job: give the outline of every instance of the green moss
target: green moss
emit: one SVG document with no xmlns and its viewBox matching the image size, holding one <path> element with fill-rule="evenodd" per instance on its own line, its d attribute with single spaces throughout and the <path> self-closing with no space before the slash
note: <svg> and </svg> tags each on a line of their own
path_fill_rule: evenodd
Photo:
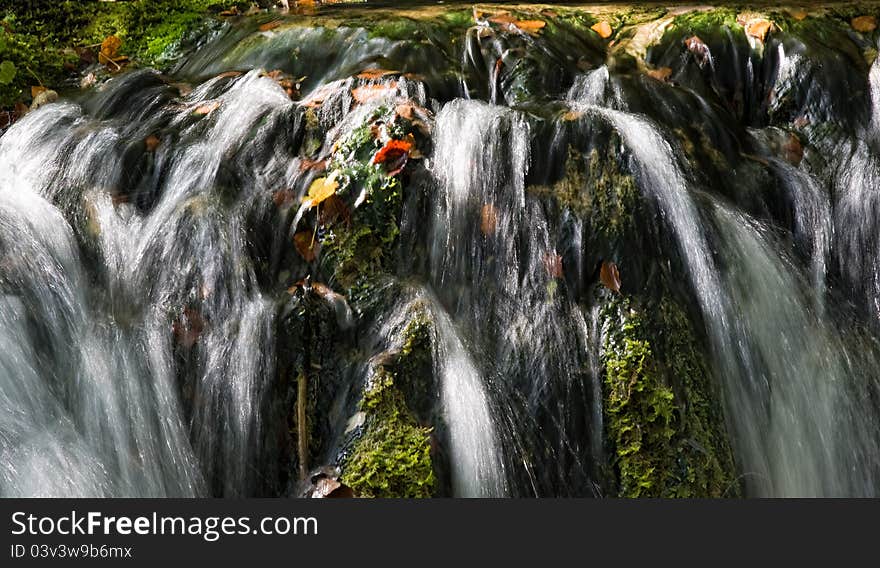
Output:
<svg viewBox="0 0 880 568">
<path fill-rule="evenodd" d="M 29 99 L 29 86 L 41 84 L 58 89 L 81 62 L 74 48 L 97 45 L 109 35 L 117 35 L 123 42 L 120 52 L 141 64 L 153 66 L 161 64 L 173 55 L 174 47 L 213 13 L 243 2 L 228 0 L 135 0 L 124 2 L 75 1 L 33 2 L 26 0 L 7 0 L 0 9 L 0 61 L 9 61 L 19 70 L 10 84 L 0 84 L 0 107 L 9 106 L 16 102 Z"/>
<path fill-rule="evenodd" d="M 733 463 L 720 412 L 713 400 L 708 367 L 691 331 L 687 317 L 675 303 L 666 299 L 645 308 L 632 299 L 617 298 L 603 307 L 604 410 L 609 441 L 613 449 L 614 468 L 618 481 L 618 495 L 628 497 L 716 497 L 737 495 L 739 490 L 734 480 Z"/>
<path fill-rule="evenodd" d="M 613 238 L 622 235 L 634 222 L 633 214 L 639 204 L 640 194 L 634 177 L 620 167 L 620 161 L 613 156 L 602 155 L 598 149 L 594 149 L 585 155 L 572 146 L 569 146 L 564 176 L 551 186 L 533 186 L 530 191 L 538 195 L 549 196 L 561 206 L 569 209 L 584 219 L 589 219 L 592 229 L 606 237 Z M 614 148 L 617 135 L 613 134 L 608 146 Z"/>
<path fill-rule="evenodd" d="M 343 465 L 342 480 L 352 488 L 358 496 L 369 497 L 417 498 L 432 497 L 436 483 L 431 457 L 430 428 L 420 427 L 406 406 L 403 395 L 396 387 L 394 375 L 381 368 L 376 374 L 361 403 L 361 410 L 367 414 L 365 433 L 356 442 L 349 457 Z"/>
</svg>

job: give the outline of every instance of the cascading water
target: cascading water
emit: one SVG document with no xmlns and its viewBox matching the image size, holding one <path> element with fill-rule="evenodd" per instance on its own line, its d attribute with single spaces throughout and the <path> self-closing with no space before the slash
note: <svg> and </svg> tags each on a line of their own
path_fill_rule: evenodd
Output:
<svg viewBox="0 0 880 568">
<path fill-rule="evenodd" d="M 631 475 L 646 495 L 666 483 L 688 488 L 676 494 L 812 496 L 876 496 L 880 487 L 880 351 L 877 340 L 880 288 L 878 215 L 880 64 L 852 64 L 831 76 L 864 87 L 849 113 L 817 71 L 828 63 L 790 36 L 742 39 L 730 24 L 700 40 L 679 21 L 636 66 L 591 29 L 550 11 L 519 20 L 467 10 L 460 20 L 413 16 L 389 37 L 363 13 L 327 26 L 293 21 L 263 28 L 248 19 L 218 27 L 167 76 L 146 69 L 123 73 L 98 87 L 32 111 L 0 137 L 0 495 L 239 496 L 307 493 L 315 471 L 328 472 L 372 495 L 408 481 L 422 493 L 475 497 L 615 494 Z M 692 396 L 702 351 L 722 408 L 717 418 L 734 460 L 712 457 L 726 442 L 706 447 L 710 405 Z M 702 337 L 687 342 L 659 324 L 630 324 L 628 319 L 659 305 L 681 307 L 681 325 Z M 409 429 L 406 448 L 376 442 L 389 415 Z M 390 411 L 367 397 L 378 374 L 395 390 Z M 428 328 L 428 347 L 407 343 L 416 312 Z M 718 487 L 698 486 L 701 472 L 729 464 Z M 653 454 L 671 449 L 681 452 L 662 464 Z M 383 462 L 402 454 L 402 474 Z M 349 471 L 356 452 L 368 471 Z M 653 428 L 668 447 L 651 447 Z"/>
</svg>

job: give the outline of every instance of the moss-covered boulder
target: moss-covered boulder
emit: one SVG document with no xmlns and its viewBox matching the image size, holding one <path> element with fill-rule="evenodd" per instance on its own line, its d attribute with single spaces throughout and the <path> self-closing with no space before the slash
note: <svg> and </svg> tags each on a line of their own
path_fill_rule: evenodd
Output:
<svg viewBox="0 0 880 568">
<path fill-rule="evenodd" d="M 675 302 L 669 299 L 646 303 L 629 297 L 610 300 L 601 310 L 602 328 L 603 397 L 608 441 L 611 447 L 620 497 L 730 497 L 740 495 L 722 416 L 712 384 L 710 371 L 701 347 L 693 335 L 687 316 Z"/>
</svg>

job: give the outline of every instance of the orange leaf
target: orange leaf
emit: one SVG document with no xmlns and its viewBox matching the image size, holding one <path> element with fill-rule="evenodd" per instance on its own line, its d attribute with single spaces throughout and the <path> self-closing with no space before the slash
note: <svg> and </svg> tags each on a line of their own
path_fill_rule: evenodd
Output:
<svg viewBox="0 0 880 568">
<path fill-rule="evenodd" d="M 405 140 L 389 140 L 374 156 L 372 162 L 374 164 L 385 163 L 389 175 L 395 175 L 400 172 L 403 168 L 409 155 L 413 148 L 413 143 L 414 139 L 410 136 Z"/>
<path fill-rule="evenodd" d="M 315 260 L 316 256 L 314 248 L 314 244 L 312 231 L 300 231 L 295 234 L 293 240 L 295 249 L 306 262 L 311 262 Z"/>
<path fill-rule="evenodd" d="M 47 88 L 43 86 L 32 86 L 31 89 L 31 96 L 32 98 L 36 98 L 39 94 L 47 90 Z"/>
<path fill-rule="evenodd" d="M 111 34 L 102 41 L 99 56 L 99 63 L 106 65 L 110 62 L 118 58 L 118 52 L 123 42 L 117 37 Z"/>
<path fill-rule="evenodd" d="M 746 22 L 744 27 L 746 34 L 763 42 L 770 31 L 772 30 L 773 23 L 765 19 L 753 19 Z"/>
<path fill-rule="evenodd" d="M 517 20 L 511 24 L 522 31 L 532 35 L 538 35 L 541 29 L 546 26 L 546 22 L 541 20 Z"/>
<path fill-rule="evenodd" d="M 620 293 L 621 282 L 617 265 L 612 262 L 603 262 L 600 271 L 600 280 L 605 287 L 615 292 Z"/>
<path fill-rule="evenodd" d="M 663 82 L 668 81 L 672 73 L 672 69 L 668 67 L 662 67 L 655 69 L 651 69 L 647 71 L 648 75 L 653 78 Z"/>
<path fill-rule="evenodd" d="M 605 21 L 600 21 L 591 26 L 591 30 L 597 33 L 601 38 L 606 39 L 612 35 L 613 31 L 609 23 Z"/>
<path fill-rule="evenodd" d="M 866 15 L 853 18 L 851 21 L 851 25 L 853 29 L 861 33 L 868 33 L 874 31 L 877 27 L 876 19 L 874 16 Z"/>
<path fill-rule="evenodd" d="M 789 13 L 796 21 L 801 21 L 807 18 L 808 16 L 807 12 L 803 10 L 795 10 Z"/>
<path fill-rule="evenodd" d="M 500 24 L 512 24 L 518 20 L 508 12 L 504 11 L 506 12 L 501 12 L 489 18 L 489 22 Z"/>
<path fill-rule="evenodd" d="M 263 24 L 259 26 L 258 30 L 264 32 L 269 31 L 278 27 L 283 23 L 283 20 L 277 19 L 279 20 L 274 20 Z"/>
</svg>

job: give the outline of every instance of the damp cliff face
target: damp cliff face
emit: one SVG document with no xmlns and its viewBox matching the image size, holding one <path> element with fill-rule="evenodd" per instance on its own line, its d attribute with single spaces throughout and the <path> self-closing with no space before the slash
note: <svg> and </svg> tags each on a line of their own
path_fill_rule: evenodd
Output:
<svg viewBox="0 0 880 568">
<path fill-rule="evenodd" d="M 866 496 L 880 493 L 880 236 L 875 199 L 880 187 L 880 63 L 876 63 L 880 5 L 830 6 L 801 10 L 631 7 L 333 7 L 315 13 L 238 15 L 211 24 L 193 49 L 162 73 L 145 67 L 113 73 L 100 86 L 69 92 L 18 120 L 0 138 L 0 491 L 3 495 L 444 496 Z"/>
</svg>

